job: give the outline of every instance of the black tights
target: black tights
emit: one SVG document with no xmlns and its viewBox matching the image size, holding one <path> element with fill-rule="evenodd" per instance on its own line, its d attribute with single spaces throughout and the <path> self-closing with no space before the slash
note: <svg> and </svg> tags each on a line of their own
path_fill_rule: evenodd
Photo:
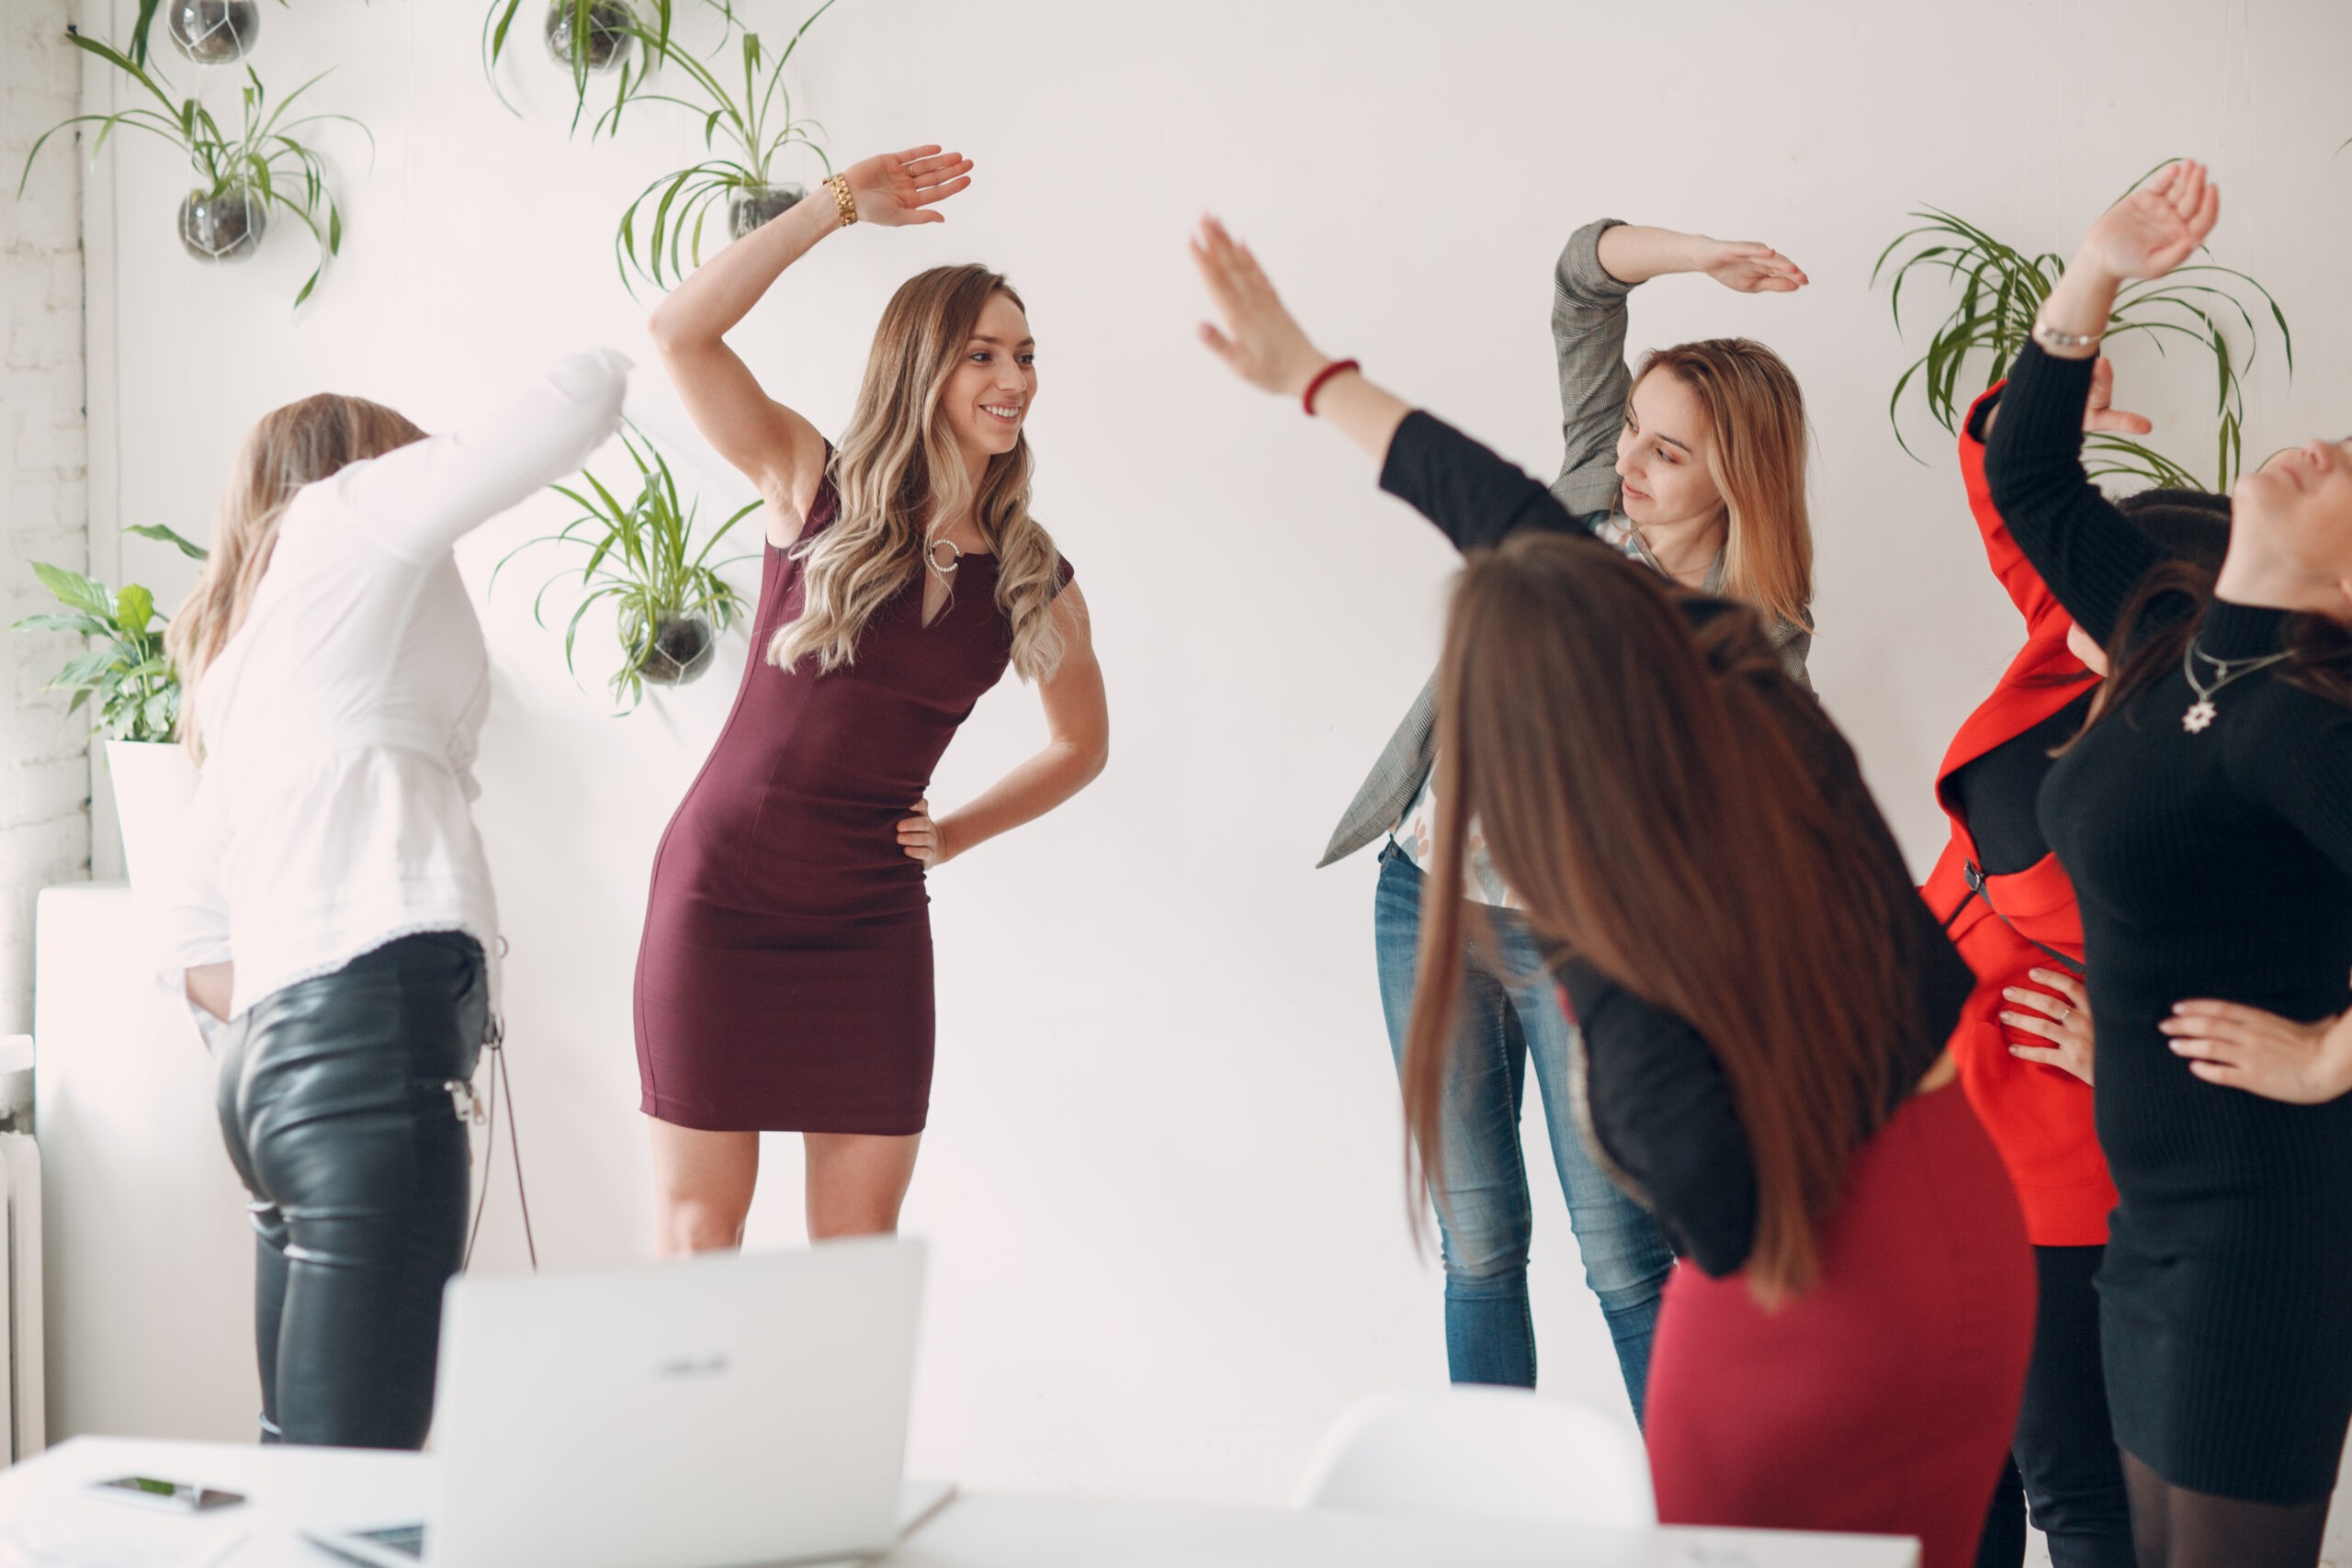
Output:
<svg viewBox="0 0 2352 1568">
<path fill-rule="evenodd" d="M 2044 1531 L 2053 1568 L 2133 1568 L 2134 1551 L 2128 1505 L 2107 1402 L 2100 1351 L 2098 1294 L 2093 1282 L 2104 1253 L 2103 1246 L 2035 1247 L 2039 1292 L 2035 1338 L 2010 1460 L 1996 1490 L 1976 1560 L 1976 1568 L 2019 1568 L 2025 1558 L 2029 1499 L 2034 1524 Z"/>
<path fill-rule="evenodd" d="M 471 1077 L 487 1015 L 482 952 L 469 936 L 433 933 L 398 939 L 328 975 L 288 985 L 254 1004 L 222 1055 L 219 1111 L 229 1153 L 250 1192 L 257 1245 L 256 1324 L 265 1441 L 396 1449 L 422 1448 L 431 1423 L 442 1289 L 462 1260 L 469 1184 L 468 1136 L 446 1084 Z"/>
<path fill-rule="evenodd" d="M 2331 1499 L 2326 1495 L 2298 1505 L 2278 1505 L 2229 1498 L 2172 1485 L 2127 1451 L 2121 1457 L 2140 1568 L 2313 1568 L 2318 1562 Z"/>
</svg>

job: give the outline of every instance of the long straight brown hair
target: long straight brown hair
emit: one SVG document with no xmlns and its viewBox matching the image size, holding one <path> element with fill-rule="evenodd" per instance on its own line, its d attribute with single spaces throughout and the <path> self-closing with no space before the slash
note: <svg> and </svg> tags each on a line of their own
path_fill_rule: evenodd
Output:
<svg viewBox="0 0 2352 1568">
<path fill-rule="evenodd" d="M 263 416 L 246 435 L 233 462 L 205 566 L 189 596 L 166 627 L 165 649 L 182 683 L 181 733 L 190 754 L 202 756 L 195 698 L 206 670 L 241 626 L 273 558 L 285 510 L 303 486 L 329 477 L 350 463 L 378 457 L 426 437 L 424 431 L 394 410 L 358 397 L 322 392 L 282 406 Z"/>
<path fill-rule="evenodd" d="M 1710 429 L 1708 470 L 1725 502 L 1727 520 L 1723 592 L 1755 605 L 1780 622 L 1812 632 L 1813 547 L 1807 497 L 1807 424 L 1801 390 L 1793 372 L 1774 351 L 1752 339 L 1721 338 L 1690 342 L 1651 351 L 1641 360 L 1634 384 L 1654 371 L 1670 374 L 1692 391 L 1707 412 Z"/>
<path fill-rule="evenodd" d="M 1884 1116 L 1894 1052 L 1909 1018 L 1908 964 L 1895 944 L 1904 917 L 1869 835 L 1825 796 L 1809 759 L 1845 746 L 1814 703 L 1788 680 L 1753 608 L 1719 600 L 1695 630 L 1674 591 L 1645 568 L 1589 540 L 1528 533 L 1469 559 L 1453 587 L 1439 681 L 1437 843 L 1424 894 L 1417 987 L 1403 1077 L 1413 1161 L 1422 1180 L 1442 1171 L 1441 1106 L 1458 1030 L 1462 964 L 1468 931 L 1464 862 L 1474 818 L 1495 865 L 1548 951 L 1586 960 L 1636 996 L 1688 1021 L 1721 1061 L 1755 1161 L 1759 1209 L 1747 1276 L 1759 1302 L 1773 1303 L 1806 1289 L 1816 1275 L 1816 1226 L 1837 1201 L 1850 1156 Z"/>
</svg>

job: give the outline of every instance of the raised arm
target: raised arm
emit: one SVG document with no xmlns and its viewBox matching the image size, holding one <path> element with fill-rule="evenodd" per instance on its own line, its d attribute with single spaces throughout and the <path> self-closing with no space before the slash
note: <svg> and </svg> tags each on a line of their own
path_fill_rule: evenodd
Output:
<svg viewBox="0 0 2352 1568">
<path fill-rule="evenodd" d="M 1352 369 L 1320 380 L 1313 412 L 1382 464 L 1382 486 L 1422 511 L 1461 549 L 1490 546 L 1525 526 L 1581 533 L 1586 526 L 1535 479 L 1467 436 L 1409 405 Z M 1333 363 L 1311 343 L 1281 300 L 1252 254 L 1213 220 L 1205 220 L 1192 243 L 1193 255 L 1225 321 L 1223 328 L 1203 323 L 1202 338 L 1236 373 L 1262 390 L 1298 399 Z"/>
<path fill-rule="evenodd" d="M 435 559 L 468 533 L 576 468 L 617 428 L 630 362 L 615 350 L 601 348 L 576 353 L 556 363 L 501 404 L 445 434 L 428 438 L 347 468 L 322 482 L 379 547 L 418 566 Z"/>
<path fill-rule="evenodd" d="M 2085 416 L 2095 378 L 2094 363 L 2120 288 L 2130 279 L 2160 277 L 2192 255 L 2217 220 L 2219 196 L 2199 164 L 2172 164 L 2099 217 L 2040 311 L 2031 341 L 2019 353 L 1985 448 L 1988 493 L 2031 563 L 2073 618 L 2101 645 L 2109 643 L 2130 596 L 2162 555 L 2108 502 L 2085 471 L 2080 457 Z"/>
<path fill-rule="evenodd" d="M 822 478 L 827 450 L 822 435 L 800 414 L 769 397 L 725 339 L 789 266 L 842 224 L 831 190 L 820 189 L 706 262 L 656 309 L 647 325 L 658 353 L 695 425 L 723 458 L 752 480 L 765 502 L 768 539 L 780 546 L 796 539 Z M 933 145 L 865 159 L 844 172 L 858 220 L 893 227 L 944 220 L 934 205 L 968 186 L 971 162 Z"/>
<path fill-rule="evenodd" d="M 2028 624 L 2030 639 L 2064 637 L 2068 619 L 2062 606 L 2019 547 L 1998 507 L 1994 504 L 1985 472 L 1985 441 L 1997 418 L 2004 385 L 1996 385 L 1977 398 L 1962 424 L 1957 448 L 1964 486 L 1992 570 Z M 2143 434 L 2154 428 L 2146 417 L 2112 407 L 2113 363 L 2103 357 L 2097 360 L 2083 429 Z"/>
<path fill-rule="evenodd" d="M 1563 461 L 1551 492 L 1570 511 L 1580 513 L 1612 509 L 1620 488 L 1614 467 L 1616 442 L 1624 422 L 1631 376 L 1624 358 L 1628 327 L 1627 297 L 1636 282 L 1611 274 L 1600 261 L 1600 244 L 1604 236 L 1623 233 L 1629 227 L 1615 219 L 1602 219 L 1580 228 L 1568 239 L 1555 266 L 1552 323 L 1562 415 Z"/>
<path fill-rule="evenodd" d="M 1555 265 L 1552 324 L 1562 405 L 1563 464 L 1551 491 L 1573 513 L 1612 509 L 1619 492 L 1614 453 L 1632 379 L 1625 357 L 1628 323 L 1626 299 L 1632 288 L 1650 278 L 1679 272 L 1702 272 L 1742 292 L 1789 292 L 1808 281 L 1802 271 L 1766 244 L 1730 242 L 1602 218 L 1571 235 Z"/>
</svg>

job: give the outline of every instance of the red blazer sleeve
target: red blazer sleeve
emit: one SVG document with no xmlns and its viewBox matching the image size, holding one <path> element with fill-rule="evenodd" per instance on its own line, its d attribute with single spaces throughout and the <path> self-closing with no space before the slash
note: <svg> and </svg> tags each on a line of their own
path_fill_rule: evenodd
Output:
<svg viewBox="0 0 2352 1568">
<path fill-rule="evenodd" d="M 1959 457 L 1970 504 L 1983 538 L 1993 570 L 2027 622 L 2030 640 L 2063 637 L 2070 622 L 2068 615 L 2023 553 L 1992 500 L 1984 468 L 1985 445 L 1981 434 L 1982 423 L 2006 386 L 2006 381 L 1986 390 L 1971 407 L 1960 428 Z"/>
</svg>

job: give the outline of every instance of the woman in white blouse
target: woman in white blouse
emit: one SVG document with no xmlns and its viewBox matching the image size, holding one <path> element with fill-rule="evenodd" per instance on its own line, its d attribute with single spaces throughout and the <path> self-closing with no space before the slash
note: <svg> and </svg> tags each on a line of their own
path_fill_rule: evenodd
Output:
<svg viewBox="0 0 2352 1568">
<path fill-rule="evenodd" d="M 461 1261 L 469 1154 L 456 1101 L 495 1013 L 497 919 L 487 863 L 468 807 L 479 792 L 470 770 L 490 694 L 485 641 L 450 551 L 460 536 L 578 467 L 616 427 L 629 362 L 600 349 L 563 359 L 489 417 L 434 438 L 389 409 L 351 397 L 318 395 L 266 414 L 243 446 L 204 575 L 167 635 L 185 688 L 184 728 L 203 768 L 178 883 L 165 900 L 170 958 L 193 1004 L 240 1027 L 220 1032 L 220 1117 L 258 1231 L 256 1317 L 265 1441 L 418 1449 L 430 1424 L 442 1288 Z"/>
</svg>

